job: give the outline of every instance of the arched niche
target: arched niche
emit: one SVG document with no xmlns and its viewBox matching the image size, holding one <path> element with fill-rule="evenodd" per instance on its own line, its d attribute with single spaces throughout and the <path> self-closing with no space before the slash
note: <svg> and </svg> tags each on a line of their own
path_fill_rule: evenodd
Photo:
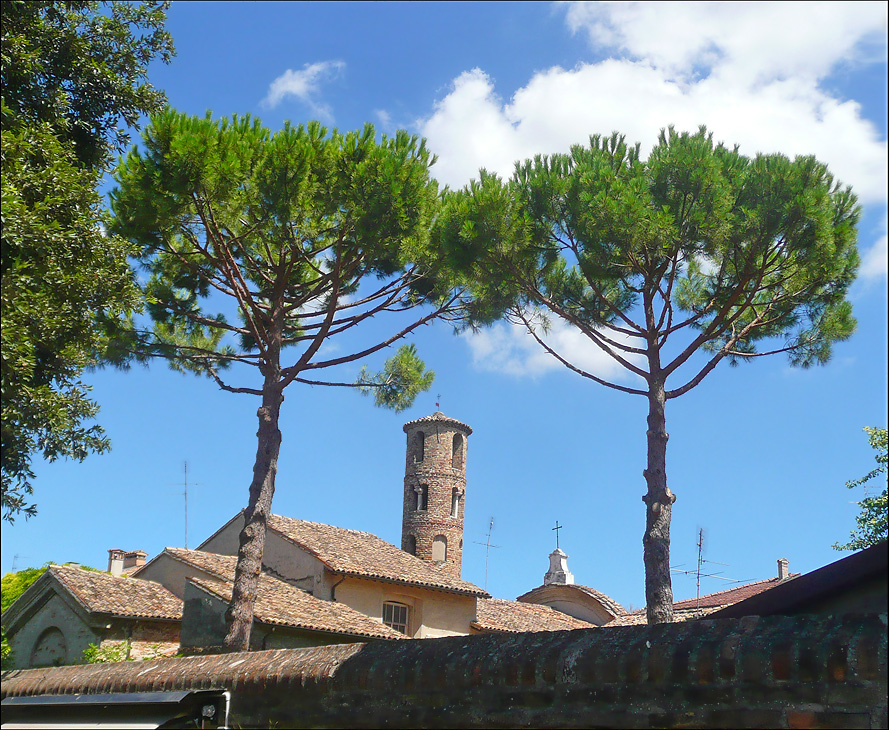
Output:
<svg viewBox="0 0 889 730">
<path fill-rule="evenodd" d="M 46 629 L 41 633 L 31 653 L 30 666 L 34 667 L 57 666 L 68 663 L 67 651 L 67 643 L 64 635 L 58 627 L 53 626 Z"/>
<path fill-rule="evenodd" d="M 438 535 L 433 538 L 431 556 L 432 560 L 441 562 L 447 560 L 447 538 L 443 535 Z"/>
</svg>

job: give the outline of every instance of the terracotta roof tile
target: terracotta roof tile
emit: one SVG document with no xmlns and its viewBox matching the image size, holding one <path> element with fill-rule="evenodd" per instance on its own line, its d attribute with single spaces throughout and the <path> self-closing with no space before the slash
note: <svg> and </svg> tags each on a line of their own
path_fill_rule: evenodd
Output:
<svg viewBox="0 0 889 730">
<path fill-rule="evenodd" d="M 644 608 L 634 612 L 618 617 L 603 626 L 603 628 L 618 626 L 638 625 L 647 624 L 647 618 L 646 611 Z M 717 610 L 718 607 L 679 609 L 674 608 L 674 622 L 682 622 L 703 617 Z"/>
<path fill-rule="evenodd" d="M 484 597 L 488 595 L 484 590 L 468 582 L 449 577 L 435 567 L 370 533 L 352 530 L 275 515 L 270 515 L 268 527 L 319 559 L 333 573 L 382 580 L 389 582 L 433 588 L 447 592 Z"/>
<path fill-rule="evenodd" d="M 784 579 L 776 578 L 767 579 L 728 589 L 696 598 L 684 600 L 674 603 L 674 609 L 721 607 L 733 604 L 757 594 L 761 593 L 800 575 L 795 573 Z"/>
<path fill-rule="evenodd" d="M 507 632 L 551 631 L 596 628 L 595 625 L 560 612 L 548 606 L 492 598 L 477 600 L 477 620 L 471 623 L 472 627 L 484 631 Z"/>
<path fill-rule="evenodd" d="M 687 599 L 674 603 L 674 623 L 704 617 L 720 609 L 764 592 L 799 575 L 797 572 L 784 579 L 775 578 L 763 580 L 705 595 L 699 598 Z M 633 613 L 617 618 L 606 626 L 636 625 L 647 623 L 646 612 L 644 608 Z"/>
<path fill-rule="evenodd" d="M 180 620 L 182 616 L 182 603 L 179 599 L 160 584 L 150 581 L 115 577 L 103 572 L 85 570 L 79 567 L 54 565 L 49 568 L 49 572 L 74 595 L 77 600 L 90 612 L 105 613 L 125 617 L 172 619 Z"/>
<path fill-rule="evenodd" d="M 371 638 L 404 639 L 404 635 L 377 621 L 341 603 L 320 600 L 301 590 L 268 575 L 261 575 L 257 595 L 254 616 L 257 621 L 270 624 L 340 634 L 345 634 Z M 191 582 L 226 602 L 230 601 L 233 586 L 231 581 L 212 580 L 191 578 Z"/>
<path fill-rule="evenodd" d="M 418 424 L 431 423 L 440 423 L 458 427 L 468 435 L 471 435 L 473 431 L 471 427 L 455 419 L 448 417 L 440 411 L 436 411 L 435 413 L 410 421 L 403 426 L 403 430 L 406 432 L 412 427 Z"/>
<path fill-rule="evenodd" d="M 623 616 L 628 612 L 616 601 L 605 594 L 595 589 L 585 586 L 575 584 L 559 585 L 552 584 L 540 586 L 518 597 L 518 601 L 531 603 L 535 603 L 535 597 L 545 591 L 549 592 L 552 589 L 564 589 L 567 591 L 578 591 L 594 599 L 600 603 L 605 610 L 615 617 Z"/>
</svg>

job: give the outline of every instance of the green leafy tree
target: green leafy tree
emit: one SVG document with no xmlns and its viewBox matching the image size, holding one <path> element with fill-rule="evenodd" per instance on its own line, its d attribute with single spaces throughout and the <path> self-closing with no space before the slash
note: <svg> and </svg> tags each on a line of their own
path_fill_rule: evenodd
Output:
<svg viewBox="0 0 889 730">
<path fill-rule="evenodd" d="M 13 602 L 19 598 L 48 568 L 49 564 L 39 568 L 27 568 L 20 571 L 12 572 L 5 574 L 0 581 L 0 600 L 2 600 L 2 612 L 5 612 Z"/>
<path fill-rule="evenodd" d="M 155 55 L 168 62 L 173 48 L 163 27 L 166 3 L 9 1 L 2 2 L 2 256 L 0 260 L 2 312 L 2 515 L 11 522 L 18 513 L 34 514 L 31 460 L 37 455 L 50 460 L 63 456 L 78 459 L 109 447 L 102 429 L 89 423 L 99 410 L 80 378 L 82 371 L 105 358 L 110 337 L 139 301 L 128 263 L 129 243 L 103 233 L 101 200 L 95 189 L 105 166 L 127 136 L 119 123 L 135 124 L 140 114 L 160 108 L 164 96 L 145 81 L 147 65 Z"/>
<path fill-rule="evenodd" d="M 432 376 L 410 347 L 402 347 L 377 376 L 364 371 L 355 381 L 318 379 L 317 372 L 363 359 L 397 342 L 417 327 L 446 312 L 454 300 L 437 296 L 428 275 L 433 257 L 427 234 L 438 200 L 437 186 L 428 174 L 433 160 L 423 142 L 402 132 L 378 142 L 370 124 L 359 132 L 329 132 L 316 122 L 271 133 L 250 116 L 219 120 L 191 117 L 169 110 L 154 116 L 144 134 L 144 151 L 133 149 L 115 172 L 120 187 L 112 193 L 113 229 L 139 247 L 139 260 L 149 275 L 144 289 L 155 328 L 136 346 L 140 352 L 168 358 L 174 368 L 209 376 L 224 390 L 260 398 L 257 453 L 240 542 L 226 647 L 230 650 L 247 649 L 282 436 L 278 424 L 285 388 L 292 383 L 348 387 L 376 393 L 376 403 L 401 410 L 432 383 Z M 232 377 L 252 377 L 244 366 L 259 370 L 252 385 L 233 385 Z M 335 351 L 322 347 L 331 341 L 341 345 Z M 433 307 L 412 312 L 416 306 L 428 303 Z"/>
<path fill-rule="evenodd" d="M 837 550 L 860 550 L 886 540 L 889 535 L 889 505 L 887 505 L 887 487 L 879 495 L 865 498 L 858 504 L 862 511 L 856 518 L 857 527 L 850 535 L 850 541 L 843 545 L 836 543 L 832 547 Z M 887 442 L 887 428 L 864 427 L 864 431 L 868 434 L 870 446 L 876 451 L 875 458 L 878 466 L 862 477 L 846 483 L 846 487 L 851 489 L 867 485 L 882 474 L 886 474 L 889 461 L 889 442 Z M 886 477 L 882 477 L 885 485 Z"/>
<path fill-rule="evenodd" d="M 548 353 L 585 379 L 647 400 L 646 526 L 643 538 L 648 622 L 672 621 L 672 592 L 669 567 L 670 523 L 675 496 L 667 486 L 666 404 L 695 388 L 721 362 L 738 363 L 777 353 L 787 353 L 792 364 L 805 367 L 828 361 L 833 343 L 850 337 L 855 325 L 846 294 L 857 268 L 856 229 L 859 213 L 853 193 L 835 182 L 824 165 L 809 156 L 791 160 L 777 153 L 749 158 L 718 143 L 703 129 L 693 134 L 664 131 L 646 160 L 620 136 L 591 137 L 589 146 L 521 163 L 508 183 L 482 171 L 480 179 L 451 195 L 434 234 L 455 271 L 465 271 L 473 297 L 470 325 L 478 326 L 502 316 L 525 327 Z M 547 317 L 555 317 L 572 326 L 633 376 L 628 383 L 614 382 L 571 362 L 546 341 Z"/>
</svg>

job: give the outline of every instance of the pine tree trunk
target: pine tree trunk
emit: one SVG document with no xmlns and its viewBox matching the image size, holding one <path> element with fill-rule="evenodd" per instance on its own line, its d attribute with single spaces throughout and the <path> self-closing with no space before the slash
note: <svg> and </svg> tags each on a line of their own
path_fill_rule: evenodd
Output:
<svg viewBox="0 0 889 730">
<path fill-rule="evenodd" d="M 244 514 L 245 522 L 239 536 L 239 547 L 232 600 L 226 615 L 230 627 L 224 642 L 224 650 L 229 651 L 247 651 L 249 647 L 268 519 L 274 494 L 277 465 L 282 437 L 279 428 L 279 417 L 283 394 L 279 384 L 280 366 L 266 371 L 261 406 L 257 413 L 259 422 L 257 452 L 252 481 L 249 492 L 249 502 Z"/>
<path fill-rule="evenodd" d="M 643 539 L 644 553 L 647 617 L 649 624 L 673 622 L 673 599 L 669 561 L 670 555 L 670 527 L 672 507 L 675 497 L 667 486 L 666 469 L 666 450 L 668 438 L 665 423 L 665 389 L 663 383 L 652 381 L 649 388 L 649 406 L 647 438 L 647 469 L 643 472 L 649 489 L 643 500 L 646 504 L 646 528 Z"/>
</svg>

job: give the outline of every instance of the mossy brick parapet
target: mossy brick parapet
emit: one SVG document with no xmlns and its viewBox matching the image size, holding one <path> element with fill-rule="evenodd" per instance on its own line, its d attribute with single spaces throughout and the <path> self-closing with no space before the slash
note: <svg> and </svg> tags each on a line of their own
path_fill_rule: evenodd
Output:
<svg viewBox="0 0 889 730">
<path fill-rule="evenodd" d="M 455 578 L 461 578 L 468 436 L 473 432 L 470 427 L 439 412 L 405 424 L 406 442 L 406 460 L 403 498 L 402 549 L 438 566 L 442 571 Z"/>
<path fill-rule="evenodd" d="M 489 635 L 348 645 L 4 672 L 2 685 L 3 697 L 16 695 L 133 692 L 218 688 L 232 691 L 232 726 L 327 727 L 629 727 L 887 727 L 887 620 L 885 614 L 832 617 L 803 616 L 735 619 L 508 635 Z"/>
</svg>

